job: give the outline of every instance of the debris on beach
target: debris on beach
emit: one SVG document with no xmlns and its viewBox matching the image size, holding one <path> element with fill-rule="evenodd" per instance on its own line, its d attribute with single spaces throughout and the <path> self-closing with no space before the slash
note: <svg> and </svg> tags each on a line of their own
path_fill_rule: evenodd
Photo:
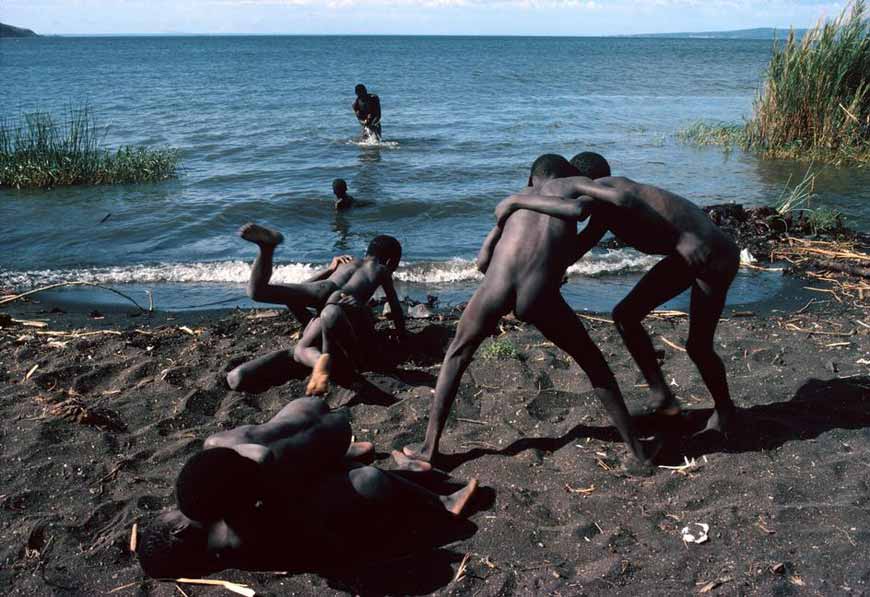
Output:
<svg viewBox="0 0 870 597">
<path fill-rule="evenodd" d="M 687 544 L 689 543 L 702 544 L 708 541 L 709 537 L 708 533 L 710 528 L 709 524 L 701 523 L 691 523 L 681 530 L 682 541 Z"/>
</svg>

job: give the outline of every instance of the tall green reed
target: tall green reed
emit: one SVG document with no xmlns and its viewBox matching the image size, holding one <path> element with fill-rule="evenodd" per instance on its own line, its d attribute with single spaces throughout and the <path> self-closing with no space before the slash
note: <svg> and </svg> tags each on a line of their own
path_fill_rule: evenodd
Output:
<svg viewBox="0 0 870 597">
<path fill-rule="evenodd" d="M 65 185 L 155 182 L 176 176 L 179 159 L 177 151 L 170 149 L 155 149 L 125 146 L 113 151 L 103 148 L 103 137 L 90 108 L 70 108 L 66 122 L 58 123 L 50 114 L 41 112 L 25 114 L 19 121 L 7 121 L 0 123 L 0 187 L 25 188 L 46 188 Z"/>
</svg>

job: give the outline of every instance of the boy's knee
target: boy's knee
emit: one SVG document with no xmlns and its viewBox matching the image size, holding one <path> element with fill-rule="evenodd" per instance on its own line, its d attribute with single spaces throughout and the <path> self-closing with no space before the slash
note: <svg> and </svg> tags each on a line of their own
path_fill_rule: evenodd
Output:
<svg viewBox="0 0 870 597">
<path fill-rule="evenodd" d="M 341 307 L 333 304 L 329 304 L 324 307 L 321 312 L 320 315 L 321 320 L 324 325 L 329 326 L 335 325 L 341 315 Z"/>
<path fill-rule="evenodd" d="M 689 357 L 694 362 L 704 361 L 712 357 L 715 357 L 715 352 L 712 343 L 702 342 L 694 342 L 690 340 L 686 345 L 686 351 Z"/>
<path fill-rule="evenodd" d="M 618 328 L 622 328 L 629 325 L 639 325 L 643 317 L 635 312 L 627 305 L 623 301 L 615 306 L 611 313 L 612 319 Z"/>
<path fill-rule="evenodd" d="M 303 363 L 302 356 L 303 351 L 307 348 L 302 342 L 296 344 L 293 350 L 293 360 L 297 363 Z"/>
</svg>

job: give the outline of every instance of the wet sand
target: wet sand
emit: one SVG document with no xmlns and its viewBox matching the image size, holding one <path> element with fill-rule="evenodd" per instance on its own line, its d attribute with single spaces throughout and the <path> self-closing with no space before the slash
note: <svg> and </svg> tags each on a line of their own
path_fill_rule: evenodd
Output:
<svg viewBox="0 0 870 597">
<path fill-rule="evenodd" d="M 227 570 L 211 577 L 245 582 L 264 595 L 424 594 L 483 595 L 867 594 L 870 590 L 870 335 L 865 305 L 840 304 L 821 295 L 805 308 L 759 316 L 727 309 L 717 335 L 717 349 L 726 363 L 733 396 L 742 410 L 740 429 L 721 445 L 699 445 L 682 437 L 702 424 L 712 404 L 697 372 L 683 350 L 688 330 L 686 317 L 659 317 L 648 321 L 667 378 L 688 412 L 671 430 L 662 465 L 694 464 L 683 470 L 660 468 L 650 477 L 629 477 L 620 466 L 626 453 L 579 368 L 531 327 L 506 319 L 498 338 L 502 351 L 482 349 L 465 376 L 443 440 L 443 467 L 459 478 L 479 477 L 482 489 L 470 520 L 476 531 L 454 541 L 359 565 L 350 563 L 329 574 L 276 574 Z M 223 378 L 230 368 L 257 355 L 291 344 L 298 327 L 287 313 L 269 310 L 130 317 L 122 313 L 95 320 L 81 314 L 48 312 L 37 302 L 4 311 L 20 319 L 47 321 L 43 329 L 12 323 L 0 328 L 0 460 L 0 589 L 4 595 L 181 595 L 173 584 L 146 579 L 128 549 L 131 525 L 173 505 L 173 482 L 182 464 L 208 434 L 231 426 L 264 421 L 305 389 L 305 372 L 298 369 L 288 383 L 255 395 L 230 391 Z M 375 442 L 378 466 L 393 467 L 389 451 L 422 439 L 439 364 L 456 324 L 455 314 L 410 322 L 411 341 L 401 347 L 385 342 L 377 366 L 349 389 L 333 386 L 329 403 L 349 406 L 357 439 Z M 642 411 L 647 405 L 643 379 L 605 315 L 584 320 L 609 362 L 632 410 Z M 703 544 L 684 543 L 680 530 L 691 523 L 709 524 L 709 539 Z M 230 595 L 224 589 L 183 586 L 187 595 Z M 349 547 L 365 549 L 384 537 L 353 537 Z M 464 573 L 455 578 L 467 553 Z"/>
</svg>

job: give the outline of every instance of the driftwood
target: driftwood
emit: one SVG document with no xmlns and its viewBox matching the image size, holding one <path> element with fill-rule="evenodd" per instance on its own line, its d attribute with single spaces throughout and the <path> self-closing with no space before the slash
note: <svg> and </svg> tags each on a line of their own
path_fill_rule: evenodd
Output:
<svg viewBox="0 0 870 597">
<path fill-rule="evenodd" d="M 831 259 L 819 259 L 815 261 L 819 268 L 850 274 L 857 277 L 870 278 L 870 267 L 864 267 L 847 263 L 845 263 Z"/>
<path fill-rule="evenodd" d="M 131 302 L 144 313 L 153 310 L 153 302 L 151 309 L 146 309 L 131 297 L 115 289 L 97 284 L 83 281 L 73 281 L 54 284 L 35 289 L 0 300 L 0 306 L 4 305 L 28 296 L 41 292 L 57 288 L 71 286 L 85 286 L 98 288 L 112 292 Z"/>
</svg>

